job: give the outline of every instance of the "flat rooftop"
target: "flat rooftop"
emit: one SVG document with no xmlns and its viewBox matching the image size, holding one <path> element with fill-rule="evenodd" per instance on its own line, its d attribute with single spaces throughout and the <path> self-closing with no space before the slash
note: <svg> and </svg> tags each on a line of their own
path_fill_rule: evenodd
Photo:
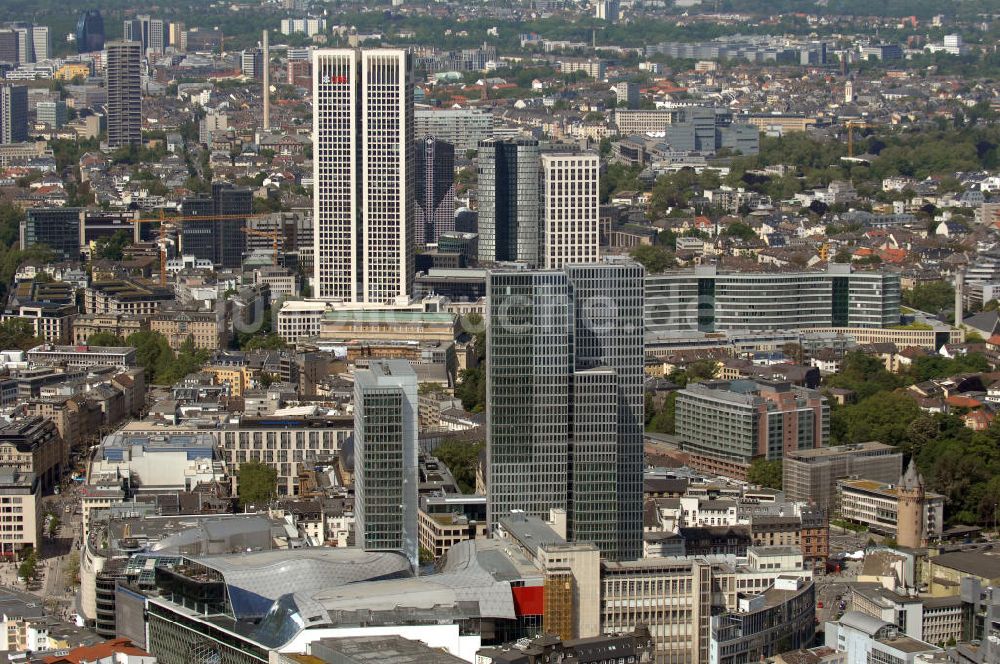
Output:
<svg viewBox="0 0 1000 664">
<path fill-rule="evenodd" d="M 788 454 L 789 458 L 805 461 L 821 461 L 842 456 L 850 456 L 860 453 L 885 452 L 886 454 L 899 453 L 895 447 L 878 442 L 873 441 L 857 444 L 825 447 L 792 451 Z"/>
</svg>

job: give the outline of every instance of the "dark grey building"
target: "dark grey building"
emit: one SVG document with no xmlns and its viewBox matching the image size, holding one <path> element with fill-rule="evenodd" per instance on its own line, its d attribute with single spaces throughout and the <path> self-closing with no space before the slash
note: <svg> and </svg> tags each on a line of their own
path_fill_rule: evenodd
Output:
<svg viewBox="0 0 1000 664">
<path fill-rule="evenodd" d="M 545 518 L 553 508 L 567 510 L 569 540 L 595 543 L 607 559 L 635 559 L 642 555 L 642 439 L 643 405 L 642 268 L 630 262 L 576 265 L 560 271 L 500 271 L 488 273 L 487 284 L 488 329 L 486 366 L 488 514 L 492 525 L 515 509 Z"/>
<path fill-rule="evenodd" d="M 441 235 L 455 230 L 455 199 L 454 176 L 455 150 L 453 144 L 428 136 L 417 141 L 415 148 L 415 238 L 418 246 L 436 243 Z"/>
<path fill-rule="evenodd" d="M 540 205 L 539 179 L 540 165 L 540 149 L 537 139 L 489 139 L 479 142 L 478 165 L 478 211 L 479 255 L 481 261 L 519 261 L 534 265 L 539 263 Z"/>
<path fill-rule="evenodd" d="M 103 50 L 105 37 L 103 17 L 98 9 L 91 9 L 81 13 L 78 19 L 76 29 L 76 43 L 78 53 L 86 53 Z"/>
<path fill-rule="evenodd" d="M 112 148 L 141 143 L 142 100 L 141 89 L 141 76 L 142 44 L 137 41 L 117 41 L 107 44 L 106 52 L 107 56 L 106 69 L 108 145 Z"/>
<path fill-rule="evenodd" d="M 245 217 L 253 213 L 253 198 L 251 189 L 235 187 L 227 183 L 213 183 L 211 197 L 186 198 L 183 202 L 184 215 L 213 217 L 203 222 L 189 221 L 182 226 L 182 253 L 211 261 L 224 268 L 241 267 L 246 240 L 243 230 L 246 226 Z"/>
<path fill-rule="evenodd" d="M 0 64 L 6 64 L 12 67 L 16 67 L 18 63 L 19 53 L 19 35 L 15 30 L 8 28 L 4 29 L 0 29 Z"/>
<path fill-rule="evenodd" d="M 666 126 L 666 140 L 672 151 L 713 154 L 724 147 L 747 155 L 759 153 L 759 129 L 755 126 L 744 124 L 734 124 L 732 114 L 727 111 L 706 107 L 690 107 L 677 110 L 676 120 Z"/>
<path fill-rule="evenodd" d="M 59 260 L 69 260 L 76 261 L 80 259 L 81 246 L 80 241 L 81 208 L 32 208 L 27 211 L 26 219 L 21 223 L 21 246 L 25 248 L 42 245 L 49 247 Z"/>
<path fill-rule="evenodd" d="M 6 144 L 24 142 L 28 137 L 28 113 L 27 86 L 5 84 L 0 87 L 0 144 Z"/>
</svg>

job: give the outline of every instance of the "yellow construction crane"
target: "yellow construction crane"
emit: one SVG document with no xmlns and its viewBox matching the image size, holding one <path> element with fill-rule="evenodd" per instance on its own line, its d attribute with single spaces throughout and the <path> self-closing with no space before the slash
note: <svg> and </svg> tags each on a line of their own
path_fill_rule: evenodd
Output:
<svg viewBox="0 0 1000 664">
<path fill-rule="evenodd" d="M 874 125 L 864 120 L 849 120 L 844 123 L 848 133 L 848 158 L 854 158 L 854 128 L 873 128 Z"/>
<path fill-rule="evenodd" d="M 219 215 L 187 215 L 167 216 L 161 209 L 158 217 L 130 219 L 131 223 L 140 224 L 159 223 L 158 242 L 160 250 L 160 286 L 166 287 L 166 244 L 168 229 L 173 225 L 182 225 L 188 222 L 209 222 L 249 220 L 255 218 L 270 216 L 270 213 L 239 215 L 241 214 Z M 262 231 L 254 231 L 254 233 L 265 233 Z M 275 251 L 275 261 L 277 255 Z"/>
<path fill-rule="evenodd" d="M 246 227 L 241 230 L 248 235 L 269 238 L 272 240 L 273 257 L 273 265 L 278 266 L 278 247 L 279 241 L 282 237 L 282 233 L 278 230 L 272 231 L 263 231 Z"/>
</svg>

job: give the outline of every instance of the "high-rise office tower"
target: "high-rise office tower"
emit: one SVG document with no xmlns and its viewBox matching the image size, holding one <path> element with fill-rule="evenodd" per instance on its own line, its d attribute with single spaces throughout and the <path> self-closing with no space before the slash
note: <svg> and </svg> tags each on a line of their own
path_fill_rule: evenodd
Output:
<svg viewBox="0 0 1000 664">
<path fill-rule="evenodd" d="M 85 53 L 103 50 L 105 38 L 103 18 L 99 10 L 93 9 L 82 12 L 79 17 L 76 28 L 76 42 L 78 53 Z"/>
<path fill-rule="evenodd" d="M 533 139 L 489 139 L 480 142 L 478 154 L 479 258 L 481 262 L 518 261 L 534 266 L 539 265 L 539 143 Z"/>
<path fill-rule="evenodd" d="M 0 29 L 0 64 L 8 64 L 15 68 L 19 63 L 19 43 L 18 34 L 15 30 L 8 28 Z"/>
<path fill-rule="evenodd" d="M 436 243 L 441 234 L 455 230 L 454 146 L 447 142 L 429 136 L 417 140 L 415 148 L 415 216 L 416 242 L 418 246 Z"/>
<path fill-rule="evenodd" d="M 418 490 L 417 451 L 417 377 L 409 363 L 403 360 L 372 361 L 368 369 L 356 370 L 354 400 L 354 445 L 356 542 L 367 551 L 399 551 L 406 556 L 415 570 L 418 565 L 417 511 Z"/>
<path fill-rule="evenodd" d="M 187 33 L 185 23 L 179 22 L 169 22 L 167 29 L 167 40 L 169 45 L 177 51 L 183 52 L 187 50 Z"/>
<path fill-rule="evenodd" d="M 28 136 L 28 115 L 27 86 L 4 84 L 0 86 L 0 144 L 6 144 L 22 142 L 26 141 Z"/>
<path fill-rule="evenodd" d="M 80 229 L 82 208 L 60 207 L 62 208 L 32 208 L 28 210 L 25 218 L 20 227 L 20 241 L 22 248 L 44 245 L 51 249 L 60 260 L 76 261 L 80 260 L 81 250 Z"/>
<path fill-rule="evenodd" d="M 264 61 L 262 49 L 256 48 L 246 49 L 241 52 L 241 69 L 243 76 L 257 80 L 261 80 L 263 76 Z"/>
<path fill-rule="evenodd" d="M 28 24 L 16 24 L 13 28 L 17 36 L 18 44 L 18 64 L 25 64 L 35 62 L 34 55 L 33 30 L 32 26 Z"/>
<path fill-rule="evenodd" d="M 598 260 L 600 243 L 599 232 L 599 160 L 597 155 L 592 153 L 576 154 L 547 154 L 541 156 L 542 194 L 540 263 L 547 269 L 556 269 L 568 264 L 593 262 Z"/>
<path fill-rule="evenodd" d="M 574 359 L 579 378 L 574 380 L 574 441 L 571 450 L 574 494 L 581 500 L 599 503 L 606 495 L 607 460 L 614 457 L 616 478 L 614 494 L 617 504 L 616 526 L 618 559 L 630 559 L 642 557 L 642 494 L 644 402 L 643 384 L 644 348 L 643 334 L 644 272 L 643 267 L 631 262 L 568 265 L 565 269 L 571 282 L 575 316 Z M 601 514 L 605 507 L 590 508 L 586 502 L 582 505 L 571 505 L 572 525 L 577 540 L 612 541 L 610 522 L 587 517 L 589 513 Z M 594 406 L 599 403 L 608 408 L 616 439 L 610 449 L 602 438 L 586 439 L 585 432 L 607 434 L 599 426 Z M 610 392 L 596 392 L 601 384 L 609 385 Z M 600 421 L 606 427 L 610 422 L 603 417 Z M 586 417 L 595 422 L 591 427 Z"/>
<path fill-rule="evenodd" d="M 515 509 L 543 517 L 554 507 L 567 510 L 569 538 L 596 544 L 608 559 L 637 559 L 642 553 L 642 505 L 643 345 L 642 332 L 643 268 L 629 262 L 573 265 L 563 270 L 490 272 L 486 289 L 490 325 L 487 331 L 487 462 L 488 518 L 492 525 Z"/>
<path fill-rule="evenodd" d="M 414 198 L 413 75 L 412 56 L 403 50 L 381 49 L 325 49 L 313 51 L 314 142 L 315 296 L 354 302 L 383 303 L 411 294 L 414 271 Z"/>
<path fill-rule="evenodd" d="M 68 117 L 68 109 L 65 101 L 60 100 L 58 101 L 41 101 L 36 104 L 37 116 L 37 122 L 46 124 L 49 128 L 58 129 L 66 124 Z"/>
<path fill-rule="evenodd" d="M 253 199 L 251 190 L 243 187 L 235 187 L 227 183 L 217 182 L 212 184 L 212 197 L 187 198 L 183 202 L 183 214 L 193 216 L 225 216 L 238 218 L 186 222 L 182 228 L 182 253 L 211 261 L 222 268 L 237 268 L 241 266 L 246 243 L 245 234 L 242 229 L 246 227 L 246 219 L 241 217 L 253 214 Z"/>
<path fill-rule="evenodd" d="M 106 79 L 108 115 L 107 119 L 108 143 L 111 148 L 141 143 L 142 98 L 141 91 L 141 69 L 142 51 L 141 43 L 137 41 L 117 41 L 108 43 L 106 49 Z"/>
<path fill-rule="evenodd" d="M 163 21 L 159 19 L 154 19 L 147 15 L 139 15 L 132 19 L 128 19 L 123 22 L 123 41 L 137 41 L 141 43 L 141 50 L 143 54 L 150 52 L 157 54 L 162 54 L 165 48 L 166 40 L 165 26 Z"/>
<path fill-rule="evenodd" d="M 33 57 L 35 62 L 47 60 L 51 57 L 50 34 L 48 26 L 33 26 L 32 30 L 33 48 Z"/>
</svg>

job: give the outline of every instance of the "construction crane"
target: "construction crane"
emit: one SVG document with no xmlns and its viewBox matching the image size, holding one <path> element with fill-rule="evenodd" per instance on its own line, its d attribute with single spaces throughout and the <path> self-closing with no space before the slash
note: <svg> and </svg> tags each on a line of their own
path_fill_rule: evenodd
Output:
<svg viewBox="0 0 1000 664">
<path fill-rule="evenodd" d="M 854 158 L 854 127 L 865 129 L 866 128 L 873 128 L 872 124 L 863 120 L 849 120 L 844 123 L 848 133 L 848 158 Z"/>
<path fill-rule="evenodd" d="M 272 240 L 273 257 L 273 265 L 278 266 L 278 245 L 279 241 L 282 237 L 282 233 L 278 230 L 272 231 L 263 231 L 246 227 L 241 230 L 248 235 L 269 238 Z"/>
<path fill-rule="evenodd" d="M 206 215 L 186 215 L 166 216 L 163 210 L 160 210 L 158 217 L 138 218 L 130 219 L 131 223 L 140 224 L 159 223 L 158 238 L 158 243 L 160 250 L 160 261 L 159 282 L 162 287 L 166 287 L 166 255 L 167 233 L 171 225 L 182 225 L 189 222 L 247 221 L 251 219 L 270 216 L 270 213 L 252 214 Z M 255 233 L 265 233 L 262 231 L 255 231 Z"/>
</svg>

